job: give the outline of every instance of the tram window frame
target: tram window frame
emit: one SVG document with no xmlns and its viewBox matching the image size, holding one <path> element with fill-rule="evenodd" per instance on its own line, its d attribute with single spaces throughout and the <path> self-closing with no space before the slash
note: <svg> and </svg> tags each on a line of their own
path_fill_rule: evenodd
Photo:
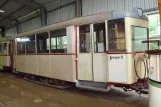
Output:
<svg viewBox="0 0 161 107">
<path fill-rule="evenodd" d="M 126 40 L 125 25 L 125 19 L 116 19 L 114 20 L 109 20 L 108 23 L 108 51 L 111 52 L 125 52 L 127 51 L 126 47 L 127 43 L 126 45 Z M 118 27 L 117 23 L 118 24 L 123 24 L 124 27 Z M 121 44 L 122 46 L 120 50 L 120 47 L 116 47 L 121 45 L 118 44 Z M 124 34 L 123 36 L 121 35 Z M 117 32 L 117 36 L 116 34 Z M 124 40 L 121 40 L 122 39 Z"/>
<path fill-rule="evenodd" d="M 3 54 L 6 55 L 8 54 L 8 50 L 7 47 L 8 49 L 8 44 L 6 43 L 4 43 L 3 48 Z"/>
<path fill-rule="evenodd" d="M 26 54 L 26 41 L 25 37 L 19 37 L 21 38 L 16 38 L 17 46 L 17 54 Z M 22 44 L 21 49 L 18 47 L 20 47 L 19 44 Z"/>
<path fill-rule="evenodd" d="M 79 52 L 82 53 L 91 53 L 91 29 L 90 25 L 82 25 L 80 26 L 79 27 Z M 88 27 L 89 28 L 84 28 L 84 27 Z M 88 41 L 87 39 L 88 39 L 90 40 Z M 82 33 L 81 31 L 82 29 Z M 88 38 L 86 37 L 90 37 Z M 88 42 L 86 42 L 87 40 Z"/>
<path fill-rule="evenodd" d="M 48 50 L 48 48 L 47 48 L 48 46 L 47 46 L 47 39 L 49 39 L 50 37 L 49 35 L 48 32 L 43 32 L 43 33 L 36 34 L 36 49 L 37 49 L 37 52 L 38 54 L 45 54 L 45 53 L 49 53 L 50 52 L 50 50 Z M 42 46 L 42 50 L 40 49 L 40 39 L 42 44 L 41 46 Z M 50 43 L 49 43 L 50 44 Z M 45 44 L 45 45 L 44 45 Z M 50 45 L 49 46 L 50 46 Z"/>
<path fill-rule="evenodd" d="M 144 40 L 147 40 L 149 34 L 148 32 L 149 32 L 147 27 L 142 27 L 142 26 L 135 26 L 133 25 L 131 26 L 131 29 L 132 29 L 132 50 L 133 52 L 145 52 L 146 50 L 148 50 L 148 43 L 142 43 Z M 146 29 L 146 37 L 145 38 L 135 39 L 135 36 L 134 36 L 134 28 L 142 28 L 143 29 L 143 28 Z M 135 42 L 134 42 L 135 40 L 142 40 L 140 43 L 142 43 L 142 45 L 146 45 L 146 48 L 144 47 L 141 49 L 140 47 L 141 47 L 141 45 L 138 46 L 135 46 Z M 142 39 L 143 39 L 143 40 Z M 138 48 L 139 48 L 139 49 Z"/>
<path fill-rule="evenodd" d="M 93 36 L 94 50 L 95 53 L 102 53 L 106 52 L 106 23 L 104 22 L 102 23 L 95 23 L 93 26 Z M 100 26 L 103 27 L 104 26 L 103 30 L 102 27 L 100 30 Z"/>
<path fill-rule="evenodd" d="M 61 29 L 50 31 L 50 49 L 51 53 L 67 53 L 67 43 L 68 43 L 67 39 L 67 35 L 66 28 L 63 28 Z M 64 36 L 65 38 L 66 36 L 66 44 L 63 44 L 65 42 L 62 40 Z M 61 45 L 57 43 L 60 41 L 61 44 L 61 42 L 63 43 Z M 53 38 L 54 41 L 52 41 Z M 54 42 L 55 40 L 55 44 Z"/>
<path fill-rule="evenodd" d="M 0 53 L 1 55 L 3 51 L 2 44 L 3 43 L 0 43 Z"/>
<path fill-rule="evenodd" d="M 33 54 L 36 53 L 36 48 L 35 45 L 36 45 L 36 39 L 35 39 L 36 37 L 35 37 L 35 34 L 34 35 L 24 37 L 29 40 L 26 40 L 26 45 L 25 46 L 26 48 L 25 49 L 26 49 L 26 54 Z M 33 49 L 33 50 L 30 50 Z M 28 46 L 30 46 L 28 47 Z M 33 38 L 34 38 L 34 39 Z M 33 40 L 32 40 L 33 39 Z M 29 49 L 28 49 L 29 48 Z"/>
</svg>

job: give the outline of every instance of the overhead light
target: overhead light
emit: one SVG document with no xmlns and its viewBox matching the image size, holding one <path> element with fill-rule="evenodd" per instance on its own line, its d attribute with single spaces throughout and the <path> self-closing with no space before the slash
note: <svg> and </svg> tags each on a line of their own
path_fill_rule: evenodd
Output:
<svg viewBox="0 0 161 107">
<path fill-rule="evenodd" d="M 1 13 L 6 11 L 4 11 L 4 10 L 0 10 Z"/>
</svg>

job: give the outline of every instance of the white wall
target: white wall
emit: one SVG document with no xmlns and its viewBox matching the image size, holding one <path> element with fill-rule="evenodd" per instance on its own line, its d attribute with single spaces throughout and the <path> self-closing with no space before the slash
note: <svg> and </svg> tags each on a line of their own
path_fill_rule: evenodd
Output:
<svg viewBox="0 0 161 107">
<path fill-rule="evenodd" d="M 32 19 L 19 25 L 19 30 L 20 34 L 21 32 L 25 32 L 31 30 L 41 27 L 41 22 L 40 17 L 38 17 L 33 19 Z"/>
<path fill-rule="evenodd" d="M 70 19 L 75 17 L 75 5 L 73 4 L 71 5 L 70 5 L 66 7 L 64 7 L 58 10 L 54 11 L 50 13 L 48 13 L 47 18 L 47 23 L 48 25 L 52 24 L 66 20 Z"/>
<path fill-rule="evenodd" d="M 5 32 L 5 36 L 15 36 L 17 34 L 16 27 L 12 27 L 12 28 L 6 30 Z"/>
<path fill-rule="evenodd" d="M 158 7 L 157 5 L 157 3 L 158 5 L 157 0 L 82 0 L 82 10 L 83 16 L 92 14 L 97 13 L 111 11 L 132 11 L 133 8 L 136 7 L 142 8 L 143 10 L 145 9 L 149 9 Z"/>
</svg>

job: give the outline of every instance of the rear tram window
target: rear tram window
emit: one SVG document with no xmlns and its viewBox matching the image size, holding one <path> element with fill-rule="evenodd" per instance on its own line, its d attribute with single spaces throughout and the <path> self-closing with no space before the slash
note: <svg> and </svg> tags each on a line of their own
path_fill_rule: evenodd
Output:
<svg viewBox="0 0 161 107">
<path fill-rule="evenodd" d="M 142 43 L 142 41 L 146 40 L 148 35 L 148 29 L 143 27 L 140 27 L 132 26 L 133 37 L 132 38 L 133 48 L 132 48 L 134 52 L 137 51 L 144 51 L 148 49 L 148 45 L 146 43 Z"/>
<path fill-rule="evenodd" d="M 22 37 L 23 38 L 18 38 L 16 39 L 17 43 L 17 54 L 25 54 L 25 42 L 28 40 L 26 38 Z"/>
<path fill-rule="evenodd" d="M 106 44 L 105 33 L 105 23 L 100 23 L 102 24 L 95 24 L 94 27 L 94 48 L 95 52 L 105 52 L 106 48 Z"/>
<path fill-rule="evenodd" d="M 26 53 L 35 53 L 35 49 L 36 51 L 35 46 L 35 35 L 30 36 L 26 37 L 27 41 L 26 42 Z"/>
<path fill-rule="evenodd" d="M 50 32 L 51 38 L 51 53 L 66 53 L 67 51 L 67 39 L 66 32 L 66 28 L 62 29 L 61 29 L 53 31 Z"/>
<path fill-rule="evenodd" d="M 114 20 L 107 22 L 109 23 L 108 26 L 108 40 L 109 46 L 108 44 L 109 48 L 109 51 L 123 52 L 126 51 L 126 47 L 125 36 L 125 28 L 124 19 L 117 19 L 119 20 Z"/>
<path fill-rule="evenodd" d="M 89 53 L 90 51 L 90 26 L 88 25 L 84 25 L 86 26 L 80 26 L 79 29 L 79 37 L 80 35 L 79 40 L 79 44 L 80 52 L 83 53 Z"/>
<path fill-rule="evenodd" d="M 3 48 L 3 54 L 7 54 L 7 43 L 4 43 Z"/>
<path fill-rule="evenodd" d="M 37 43 L 37 53 L 49 53 L 49 39 L 48 32 L 43 33 L 39 34 L 36 35 Z"/>
</svg>

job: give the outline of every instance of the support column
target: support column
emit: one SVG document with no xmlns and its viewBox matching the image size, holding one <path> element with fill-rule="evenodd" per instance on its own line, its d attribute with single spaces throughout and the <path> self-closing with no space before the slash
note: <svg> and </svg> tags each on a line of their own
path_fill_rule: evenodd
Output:
<svg viewBox="0 0 161 107">
<path fill-rule="evenodd" d="M 19 22 L 20 21 L 16 20 L 16 32 L 17 34 L 20 33 L 19 30 Z"/>
<path fill-rule="evenodd" d="M 41 10 L 41 25 L 42 27 L 47 25 L 47 12 L 46 7 L 41 7 L 40 12 Z"/>
<path fill-rule="evenodd" d="M 74 0 L 76 1 L 75 4 L 75 17 L 81 17 L 82 16 L 81 12 L 82 8 L 81 10 L 82 6 L 81 3 L 82 5 L 82 0 Z"/>
</svg>

